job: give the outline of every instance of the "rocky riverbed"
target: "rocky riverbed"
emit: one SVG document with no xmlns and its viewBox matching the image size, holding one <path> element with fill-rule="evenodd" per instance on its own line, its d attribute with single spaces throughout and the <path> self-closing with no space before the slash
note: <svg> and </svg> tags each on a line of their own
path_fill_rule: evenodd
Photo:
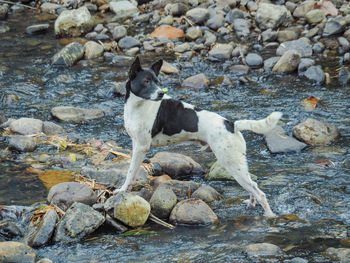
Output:
<svg viewBox="0 0 350 263">
<path fill-rule="evenodd" d="M 42 262 L 133 261 L 156 262 L 172 261 L 299 262 L 349 262 L 349 246 L 349 122 L 350 4 L 346 1 L 247 1 L 243 0 L 175 1 L 75 1 L 0 3 L 0 37 L 1 130 L 0 237 L 0 260 L 7 262 Z M 122 122 L 124 85 L 129 65 L 137 54 L 146 65 L 161 57 L 165 61 L 160 78 L 172 97 L 188 101 L 202 108 L 217 112 L 230 119 L 262 118 L 275 109 L 285 113 L 278 127 L 263 138 L 249 133 L 244 134 L 247 141 L 250 170 L 254 179 L 266 193 L 273 209 L 279 216 L 275 219 L 263 218 L 261 206 L 251 211 L 241 202 L 249 197 L 231 178 L 211 154 L 190 143 L 151 150 L 131 193 L 112 197 L 110 191 L 122 185 L 129 163 L 131 146 Z"/>
</svg>

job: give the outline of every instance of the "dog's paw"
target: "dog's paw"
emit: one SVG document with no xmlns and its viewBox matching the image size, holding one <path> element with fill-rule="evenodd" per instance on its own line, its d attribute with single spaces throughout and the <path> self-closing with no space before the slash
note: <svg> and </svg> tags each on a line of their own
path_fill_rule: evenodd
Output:
<svg viewBox="0 0 350 263">
<path fill-rule="evenodd" d="M 275 218 L 278 216 L 276 214 L 272 212 L 268 213 L 265 212 L 264 215 L 266 217 L 271 218 Z"/>
<path fill-rule="evenodd" d="M 256 204 L 257 203 L 253 201 L 252 203 L 251 199 L 246 199 L 248 200 L 244 200 L 243 203 L 246 204 L 248 210 L 249 209 L 255 208 Z"/>
</svg>

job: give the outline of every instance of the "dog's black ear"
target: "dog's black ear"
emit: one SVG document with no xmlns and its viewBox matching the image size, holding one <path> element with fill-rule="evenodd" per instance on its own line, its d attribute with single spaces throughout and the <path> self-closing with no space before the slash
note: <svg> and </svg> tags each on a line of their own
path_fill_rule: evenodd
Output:
<svg viewBox="0 0 350 263">
<path fill-rule="evenodd" d="M 131 80 L 135 79 L 136 76 L 138 72 L 142 71 L 142 69 L 138 55 L 135 60 L 131 66 L 130 70 L 129 71 L 129 79 Z"/>
<path fill-rule="evenodd" d="M 159 60 L 158 62 L 154 63 L 151 67 L 151 68 L 155 73 L 157 77 L 163 64 L 163 60 Z"/>
</svg>

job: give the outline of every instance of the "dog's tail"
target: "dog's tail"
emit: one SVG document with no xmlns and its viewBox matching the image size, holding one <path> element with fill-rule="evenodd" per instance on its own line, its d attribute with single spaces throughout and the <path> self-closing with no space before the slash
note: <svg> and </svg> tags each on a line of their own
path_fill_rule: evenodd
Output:
<svg viewBox="0 0 350 263">
<path fill-rule="evenodd" d="M 282 114 L 281 112 L 272 112 L 267 118 L 260 120 L 241 120 L 235 121 L 234 126 L 234 130 L 236 131 L 249 130 L 259 134 L 264 134 L 266 133 L 275 127 L 280 118 L 281 118 Z"/>
</svg>

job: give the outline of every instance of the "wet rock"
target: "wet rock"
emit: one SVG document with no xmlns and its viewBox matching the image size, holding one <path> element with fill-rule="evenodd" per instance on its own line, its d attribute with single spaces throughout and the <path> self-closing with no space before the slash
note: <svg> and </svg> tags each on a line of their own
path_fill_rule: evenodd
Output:
<svg viewBox="0 0 350 263">
<path fill-rule="evenodd" d="M 94 25 L 94 20 L 87 8 L 83 6 L 77 9 L 71 10 L 66 10 L 61 13 L 56 20 L 54 27 L 56 36 L 61 36 L 75 37 L 83 35 L 90 31 Z"/>
<path fill-rule="evenodd" d="M 265 243 L 259 243 L 255 244 L 250 244 L 246 246 L 245 250 L 249 257 L 268 257 L 275 256 L 273 257 L 281 256 L 283 253 L 281 249 L 277 246 L 273 244 Z"/>
<path fill-rule="evenodd" d="M 313 59 L 307 58 L 302 58 L 300 61 L 298 68 L 298 75 L 300 76 L 304 75 L 304 73 L 307 69 L 315 64 L 315 61 Z"/>
<path fill-rule="evenodd" d="M 17 135 L 11 135 L 13 136 L 9 136 L 9 145 L 10 149 L 12 149 L 23 152 L 32 152 L 36 149 L 37 145 L 35 138 L 27 136 Z"/>
<path fill-rule="evenodd" d="M 312 48 L 314 53 L 318 54 L 322 52 L 323 52 L 324 48 L 325 49 L 324 45 L 320 42 L 318 42 L 314 44 Z"/>
<path fill-rule="evenodd" d="M 161 19 L 158 23 L 160 25 L 172 25 L 174 21 L 173 16 L 169 15 Z"/>
<path fill-rule="evenodd" d="M 199 199 L 194 199 L 190 199 L 181 201 L 174 207 L 172 211 L 169 219 L 171 223 L 175 224 L 196 225 L 205 225 L 214 224 L 218 222 L 218 218 L 212 210 L 206 203 Z"/>
<path fill-rule="evenodd" d="M 211 202 L 219 200 L 223 198 L 213 187 L 206 185 L 201 185 L 191 196 L 191 198 L 195 198 L 200 199 L 207 203 L 211 203 Z"/>
<path fill-rule="evenodd" d="M 288 30 L 282 30 L 278 31 L 277 36 L 277 40 L 281 43 L 288 41 L 294 40 L 298 38 L 298 33 L 294 31 L 290 30 L 286 29 Z"/>
<path fill-rule="evenodd" d="M 53 263 L 53 261 L 49 259 L 45 258 L 43 259 L 41 259 L 35 263 Z"/>
<path fill-rule="evenodd" d="M 40 7 L 43 12 L 51 13 L 56 11 L 57 10 L 61 8 L 63 8 L 63 6 L 59 4 L 52 3 L 46 2 L 47 3 L 43 3 Z"/>
<path fill-rule="evenodd" d="M 344 63 L 346 63 L 350 62 L 350 53 L 346 53 L 345 55 L 344 53 L 344 58 L 343 59 Z"/>
<path fill-rule="evenodd" d="M 317 83 L 317 84 L 321 84 L 324 83 L 325 79 L 325 74 L 322 69 L 321 66 L 317 65 L 319 66 L 312 66 L 310 67 L 305 71 L 304 76 L 308 79 Z"/>
<path fill-rule="evenodd" d="M 165 182 L 160 186 L 165 187 L 170 187 L 175 194 L 179 199 L 187 199 L 191 193 L 195 192 L 200 186 L 200 184 L 195 182 L 189 181 L 170 180 Z"/>
<path fill-rule="evenodd" d="M 174 66 L 167 62 L 163 60 L 163 63 L 161 68 L 161 72 L 168 74 L 178 74 L 179 72 L 179 70 Z"/>
<path fill-rule="evenodd" d="M 34 250 L 30 247 L 22 243 L 18 242 L 9 241 L 7 242 L 0 242 L 0 262 L 5 262 L 32 263 L 36 262 L 36 254 Z"/>
<path fill-rule="evenodd" d="M 171 188 L 167 185 L 160 185 L 156 190 L 150 199 L 151 211 L 154 215 L 160 218 L 168 218 L 172 210 L 176 204 L 177 202 L 177 198 L 175 194 Z"/>
<path fill-rule="evenodd" d="M 350 75 L 348 70 L 343 66 L 342 66 L 339 72 L 338 76 L 338 80 L 341 85 L 344 86 L 347 84 L 350 78 Z"/>
<path fill-rule="evenodd" d="M 338 37 L 338 41 L 340 45 L 343 49 L 344 51 L 348 51 L 350 48 L 350 42 L 344 37 Z"/>
<path fill-rule="evenodd" d="M 215 30 L 219 29 L 219 28 L 224 26 L 225 22 L 225 19 L 223 15 L 221 14 L 217 14 L 211 18 L 208 20 L 207 20 L 206 24 L 210 29 Z"/>
<path fill-rule="evenodd" d="M 104 112 L 102 110 L 94 109 L 86 109 L 77 107 L 65 106 L 60 106 L 52 108 L 51 112 L 52 116 L 62 121 L 69 122 L 78 123 L 83 121 L 96 119 L 101 118 L 104 116 Z"/>
<path fill-rule="evenodd" d="M 39 24 L 35 25 L 29 26 L 26 28 L 26 33 L 30 35 L 37 34 L 45 33 L 47 32 L 49 28 L 49 24 Z"/>
<path fill-rule="evenodd" d="M 338 16 L 338 17 L 331 19 L 326 23 L 322 34 L 323 37 L 329 37 L 343 32 L 346 28 L 346 22 L 345 20 L 342 16 Z"/>
<path fill-rule="evenodd" d="M 186 16 L 192 21 L 196 24 L 201 24 L 205 23 L 208 19 L 210 15 L 208 9 L 203 8 L 199 7 L 190 10 L 186 12 Z"/>
<path fill-rule="evenodd" d="M 291 258 L 290 263 L 308 263 L 308 260 L 298 257 L 292 259 Z"/>
<path fill-rule="evenodd" d="M 129 36 L 124 36 L 126 37 L 121 38 L 118 42 L 119 47 L 124 50 L 127 49 L 129 49 L 135 47 L 139 47 L 141 45 L 140 42 L 140 41 L 133 37 Z"/>
<path fill-rule="evenodd" d="M 118 41 L 119 40 L 127 35 L 127 31 L 125 27 L 121 25 L 122 26 L 117 26 L 113 28 L 112 35 L 113 35 L 113 39 Z"/>
<path fill-rule="evenodd" d="M 210 82 L 206 76 L 205 74 L 201 73 L 187 78 L 184 80 L 183 81 L 181 85 L 183 88 L 196 89 L 201 89 L 206 88 L 209 86 Z"/>
<path fill-rule="evenodd" d="M 235 8 L 231 10 L 226 14 L 225 20 L 230 23 L 232 23 L 235 21 L 233 20 L 240 19 L 244 19 L 246 15 L 246 13 L 245 13 L 241 10 L 237 8 Z"/>
<path fill-rule="evenodd" d="M 17 224 L 11 221 L 4 221 L 0 223 L 0 239 L 1 241 L 4 237 L 7 240 L 13 239 L 13 238 L 22 236 L 22 232 L 20 228 L 17 225 Z M 1 254 L 0 257 L 1 259 Z"/>
<path fill-rule="evenodd" d="M 298 67 L 301 58 L 299 53 L 297 51 L 293 50 L 288 50 L 287 52 L 283 53 L 282 57 L 279 59 L 272 69 L 273 72 L 288 73 L 294 72 Z"/>
<path fill-rule="evenodd" d="M 248 53 L 246 57 L 246 61 L 247 65 L 253 68 L 258 68 L 262 66 L 263 64 L 263 59 L 260 55 L 253 53 Z"/>
<path fill-rule="evenodd" d="M 274 29 L 280 26 L 281 25 L 287 20 L 289 11 L 285 8 L 285 6 L 266 3 L 260 3 L 256 14 L 256 22 L 258 26 L 261 30 L 270 29 L 268 28 Z"/>
<path fill-rule="evenodd" d="M 30 226 L 29 234 L 28 235 L 26 239 L 28 244 L 32 247 L 39 247 L 45 245 L 49 243 L 53 234 L 56 225 L 57 219 L 57 214 L 55 210 L 53 209 L 49 209 L 43 217 L 38 225 L 34 226 Z"/>
<path fill-rule="evenodd" d="M 55 135 L 63 133 L 63 128 L 59 125 L 58 125 L 53 122 L 48 121 L 44 121 L 43 124 L 43 130 L 41 131 L 47 135 Z"/>
<path fill-rule="evenodd" d="M 61 50 L 56 54 L 54 56 L 52 59 L 52 65 L 59 66 L 64 66 L 69 67 L 73 65 L 83 57 L 84 53 L 84 48 L 81 44 L 77 42 L 74 42 L 67 45 Z"/>
<path fill-rule="evenodd" d="M 271 57 L 267 59 L 264 62 L 264 69 L 267 73 L 268 72 L 272 71 L 272 69 L 278 61 L 281 58 L 279 57 Z"/>
<path fill-rule="evenodd" d="M 146 200 L 139 196 L 128 193 L 122 193 L 112 197 L 107 200 L 105 207 L 106 211 L 113 209 L 113 217 L 118 220 L 131 227 L 138 227 L 144 225 L 148 218 L 151 209 L 150 205 Z"/>
<path fill-rule="evenodd" d="M 208 55 L 209 55 L 208 59 L 212 61 L 225 61 L 229 59 L 230 59 L 233 48 L 234 47 L 230 44 L 218 44 L 220 43 L 216 44 L 215 45 L 209 52 Z"/>
<path fill-rule="evenodd" d="M 109 2 L 110 11 L 111 9 L 115 14 L 115 18 L 119 19 L 124 18 L 131 17 L 137 15 L 139 12 L 138 8 L 128 1 L 113 1 Z"/>
<path fill-rule="evenodd" d="M 10 31 L 10 27 L 9 26 L 0 24 L 0 34 L 3 34 L 9 31 Z"/>
<path fill-rule="evenodd" d="M 342 263 L 343 263 L 343 259 L 342 256 L 345 255 L 349 254 L 350 249 L 346 248 L 336 248 L 330 247 L 323 253 L 326 258 L 330 259 L 334 262 L 335 261 L 339 261 Z M 347 259 L 345 259 L 344 263 L 347 262 L 347 263 L 350 261 Z"/>
<path fill-rule="evenodd" d="M 217 38 L 216 37 L 214 34 L 209 31 L 205 31 L 204 36 L 205 41 L 204 44 L 207 48 L 208 47 L 215 43 Z"/>
<path fill-rule="evenodd" d="M 151 159 L 152 163 L 158 163 L 162 169 L 163 172 L 167 174 L 172 178 L 176 178 L 193 174 L 203 174 L 204 171 L 200 164 L 196 162 L 191 158 L 182 154 L 177 153 L 163 152 L 159 152 Z"/>
<path fill-rule="evenodd" d="M 0 5 L 0 20 L 4 20 L 7 16 L 9 8 L 8 4 L 2 4 L 4 5 Z"/>
<path fill-rule="evenodd" d="M 50 204 L 56 205 L 62 209 L 66 210 L 75 202 L 83 203 L 87 205 L 92 205 L 97 202 L 97 197 L 94 191 L 86 185 L 75 182 L 64 182 L 54 185 L 50 190 L 48 194 L 47 199 Z"/>
<path fill-rule="evenodd" d="M 288 135 L 281 126 L 276 126 L 276 127 L 267 133 L 265 135 L 265 139 L 267 146 L 272 153 L 279 153 L 294 152 L 298 152 L 300 151 L 307 146 L 306 144 L 299 141 L 289 136 Z"/>
<path fill-rule="evenodd" d="M 307 120 L 299 124 L 293 128 L 293 135 L 298 139 L 310 145 L 324 145 L 330 143 L 340 136 L 338 129 L 335 126 L 321 122 L 312 118 L 308 118 Z"/>
<path fill-rule="evenodd" d="M 306 17 L 305 16 L 309 11 L 313 10 L 316 2 L 312 0 L 313 1 L 304 1 L 299 4 L 296 8 L 293 13 L 293 16 L 298 18 L 302 17 Z"/>
<path fill-rule="evenodd" d="M 192 41 L 193 41 L 201 37 L 202 36 L 202 32 L 199 26 L 195 26 L 197 27 L 191 27 L 186 31 L 186 35 L 185 35 L 187 40 Z"/>
<path fill-rule="evenodd" d="M 181 16 L 185 14 L 188 11 L 189 7 L 184 3 L 180 3 L 182 2 L 178 3 L 171 4 L 167 7 L 164 9 L 169 11 L 167 12 L 174 16 Z"/>
<path fill-rule="evenodd" d="M 104 185 L 110 187 L 120 188 L 125 181 L 128 169 L 129 169 L 130 163 L 129 161 L 124 161 L 119 163 L 118 163 L 107 169 L 92 167 L 94 168 L 86 167 L 81 170 L 82 175 L 88 178 L 95 179 L 99 183 Z M 149 182 L 148 178 L 148 174 L 142 165 L 138 173 L 136 178 L 136 182 L 140 184 L 147 183 Z"/>
<path fill-rule="evenodd" d="M 245 38 L 249 36 L 250 34 L 251 23 L 249 20 L 243 19 L 235 19 L 233 22 L 233 26 L 235 30 L 236 36 L 239 38 Z"/>
<path fill-rule="evenodd" d="M 26 135 L 37 134 L 42 132 L 43 123 L 41 120 L 30 118 L 21 118 L 17 120 L 12 121 L 9 127 L 14 133 L 17 133 L 22 135 Z"/>
<path fill-rule="evenodd" d="M 205 176 L 206 181 L 207 180 L 212 181 L 235 181 L 235 180 L 232 175 L 230 175 L 224 167 L 217 161 L 211 166 L 209 173 Z"/>
<path fill-rule="evenodd" d="M 175 47 L 174 50 L 176 52 L 183 53 L 187 51 L 191 50 L 191 47 L 189 43 L 187 42 L 180 44 Z"/>
<path fill-rule="evenodd" d="M 277 31 L 274 31 L 270 29 L 268 29 L 266 30 L 261 33 L 262 41 L 265 42 L 271 42 L 276 41 L 278 33 Z"/>
<path fill-rule="evenodd" d="M 134 58 L 130 56 L 120 55 L 116 55 L 118 56 L 113 56 L 111 63 L 114 64 L 122 65 L 127 66 L 129 66 L 132 61 L 134 61 Z M 106 55 L 106 52 L 105 53 Z M 106 57 L 105 58 L 106 60 Z"/>
<path fill-rule="evenodd" d="M 103 54 L 104 51 L 104 47 L 103 46 L 99 44 L 94 41 L 88 41 L 84 46 L 84 55 L 85 59 L 91 59 L 99 57 Z"/>
<path fill-rule="evenodd" d="M 154 190 L 151 188 L 147 187 L 143 187 L 138 194 L 138 195 L 144 199 L 148 202 L 150 202 L 150 200 L 154 193 Z"/>
<path fill-rule="evenodd" d="M 296 50 L 301 56 L 302 57 L 310 57 L 312 54 L 312 46 L 307 42 L 302 39 L 297 39 L 299 40 L 295 40 L 287 41 L 281 44 L 278 48 L 276 52 L 277 56 L 281 56 L 286 52 L 290 50 Z"/>
<path fill-rule="evenodd" d="M 87 235 L 92 233 L 104 223 L 105 217 L 86 204 L 76 202 L 68 209 L 63 217 L 59 223 L 54 237 L 54 241 L 57 242 L 69 243 L 79 241 L 86 237 Z"/>
<path fill-rule="evenodd" d="M 325 18 L 325 12 L 323 10 L 319 9 L 312 9 L 314 10 L 310 10 L 305 16 L 306 19 L 308 23 L 312 24 L 316 24 L 322 22 Z"/>
<path fill-rule="evenodd" d="M 346 249 L 342 252 L 341 257 L 341 263 L 350 263 L 350 249 Z"/>
</svg>

